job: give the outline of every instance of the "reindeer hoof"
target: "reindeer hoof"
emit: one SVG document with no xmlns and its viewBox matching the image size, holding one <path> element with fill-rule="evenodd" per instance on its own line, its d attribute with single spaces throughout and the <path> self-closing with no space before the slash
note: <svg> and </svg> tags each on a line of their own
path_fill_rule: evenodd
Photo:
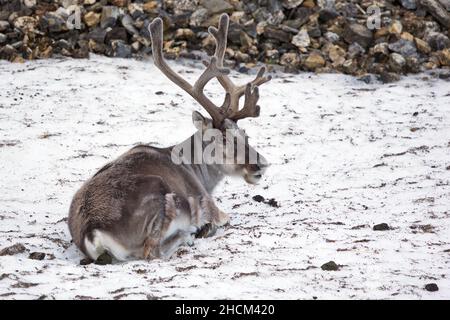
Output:
<svg viewBox="0 0 450 320">
<path fill-rule="evenodd" d="M 187 239 L 185 243 L 186 243 L 186 245 L 190 247 L 194 246 L 194 240 L 191 236 L 189 239 Z"/>
<path fill-rule="evenodd" d="M 214 225 L 210 223 L 206 223 L 208 224 L 203 225 L 200 229 L 196 234 L 196 238 L 205 238 L 214 236 L 217 230 L 217 226 Z"/>
</svg>

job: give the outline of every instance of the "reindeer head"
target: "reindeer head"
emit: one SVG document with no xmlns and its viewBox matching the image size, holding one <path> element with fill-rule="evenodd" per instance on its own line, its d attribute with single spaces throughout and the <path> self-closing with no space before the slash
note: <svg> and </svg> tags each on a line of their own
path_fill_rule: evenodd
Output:
<svg viewBox="0 0 450 320">
<path fill-rule="evenodd" d="M 156 18 L 149 26 L 151 36 L 153 57 L 156 65 L 168 78 L 194 98 L 210 115 L 211 119 L 205 118 L 199 112 L 194 112 L 193 117 L 194 123 L 200 123 L 202 128 L 213 128 L 221 133 L 221 139 L 214 139 L 215 143 L 221 143 L 228 146 L 233 145 L 232 149 L 228 147 L 222 148 L 224 161 L 222 167 L 225 173 L 241 175 L 248 183 L 256 183 L 260 179 L 268 164 L 264 157 L 258 153 L 249 145 L 247 136 L 244 130 L 240 129 L 237 122 L 242 119 L 250 117 L 258 117 L 260 113 L 260 108 L 257 104 L 259 97 L 258 86 L 270 80 L 270 76 L 264 76 L 266 69 L 262 67 L 253 81 L 241 86 L 236 86 L 228 76 L 230 70 L 223 67 L 223 62 L 227 41 L 229 18 L 227 14 L 220 16 L 219 28 L 210 27 L 208 31 L 215 38 L 216 44 L 215 54 L 211 58 L 209 62 L 204 61 L 206 68 L 193 86 L 171 69 L 164 60 L 162 51 L 163 39 L 163 24 L 161 18 Z M 212 78 L 217 78 L 225 91 L 225 97 L 222 106 L 216 106 L 204 93 L 205 86 Z M 239 100 L 244 95 L 244 103 L 241 109 L 239 105 Z"/>
</svg>

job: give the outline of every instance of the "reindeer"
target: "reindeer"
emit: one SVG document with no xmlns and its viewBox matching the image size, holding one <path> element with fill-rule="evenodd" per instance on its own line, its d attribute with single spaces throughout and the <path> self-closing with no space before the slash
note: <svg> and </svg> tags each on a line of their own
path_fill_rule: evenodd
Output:
<svg viewBox="0 0 450 320">
<path fill-rule="evenodd" d="M 157 18 L 150 24 L 149 29 L 151 35 L 154 63 L 170 80 L 194 98 L 210 116 L 210 120 L 194 110 L 192 118 L 198 130 L 213 128 L 221 134 L 220 138 L 210 143 L 220 144 L 232 140 L 244 146 L 246 154 L 255 154 L 254 161 L 249 161 L 250 157 L 237 154 L 229 148 L 218 149 L 223 151 L 224 163 L 194 163 L 187 161 L 177 164 L 173 162 L 172 152 L 182 145 L 199 143 L 202 148 L 206 146 L 205 142 L 195 134 L 179 145 L 163 148 L 146 145 L 137 145 L 115 160 L 105 165 L 76 192 L 70 207 L 68 225 L 74 242 L 83 253 L 91 259 L 95 260 L 104 254 L 119 261 L 138 259 L 168 258 L 183 244 L 192 245 L 193 236 L 211 236 L 217 228 L 226 225 L 229 221 L 229 215 L 219 209 L 212 198 L 211 193 L 224 176 L 242 176 L 247 183 L 254 184 L 258 182 L 268 165 L 267 161 L 248 144 L 248 138 L 243 130 L 238 127 L 237 121 L 248 117 L 258 117 L 261 109 L 257 104 L 259 97 L 258 87 L 270 80 L 270 76 L 264 76 L 265 68 L 261 68 L 254 80 L 245 85 L 239 86 L 235 85 L 228 76 L 229 70 L 223 67 L 223 63 L 226 46 L 229 21 L 228 15 L 222 14 L 218 29 L 211 26 L 208 30 L 215 40 L 216 46 L 215 52 L 208 62 L 204 62 L 206 68 L 194 85 L 190 84 L 168 66 L 163 57 L 163 24 L 161 19 Z M 223 104 L 218 108 L 204 93 L 205 85 L 216 77 L 226 93 Z M 242 109 L 238 103 L 243 95 L 245 100 Z"/>
</svg>

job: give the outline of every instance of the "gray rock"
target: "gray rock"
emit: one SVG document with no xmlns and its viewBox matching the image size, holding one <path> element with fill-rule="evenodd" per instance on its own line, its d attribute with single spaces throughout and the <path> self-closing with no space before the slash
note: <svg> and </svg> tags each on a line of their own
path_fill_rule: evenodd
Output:
<svg viewBox="0 0 450 320">
<path fill-rule="evenodd" d="M 437 20 L 446 28 L 450 28 L 450 15 L 444 7 L 439 1 L 435 0 L 420 0 L 421 5 Z"/>
<path fill-rule="evenodd" d="M 64 18 L 57 14 L 53 12 L 47 12 L 40 20 L 40 22 L 41 28 L 48 29 L 48 31 L 53 32 L 59 32 L 67 30 L 66 21 Z"/>
<path fill-rule="evenodd" d="M 450 0 L 438 0 L 441 5 L 448 11 L 450 11 Z"/>
<path fill-rule="evenodd" d="M 131 16 L 127 14 L 126 14 L 121 18 L 121 22 L 123 26 L 130 34 L 134 35 L 138 35 L 139 33 L 139 31 L 135 28 L 133 24 L 133 20 Z"/>
<path fill-rule="evenodd" d="M 374 75 L 370 74 L 367 74 L 362 76 L 356 79 L 360 81 L 361 81 L 367 84 L 369 84 L 374 83 L 376 79 Z"/>
<path fill-rule="evenodd" d="M 282 0 L 282 6 L 288 9 L 292 9 L 296 8 L 302 4 L 304 0 Z"/>
<path fill-rule="evenodd" d="M 15 255 L 21 253 L 23 253 L 26 249 L 24 245 L 20 243 L 18 243 L 11 246 L 5 248 L 0 251 L 0 256 L 11 255 Z"/>
<path fill-rule="evenodd" d="M 350 59 L 352 59 L 360 55 L 362 55 L 367 51 L 362 46 L 355 42 L 356 43 L 352 43 L 348 48 L 347 54 Z"/>
<path fill-rule="evenodd" d="M 389 66 L 391 70 L 397 72 L 401 72 L 404 68 L 406 64 L 406 59 L 401 55 L 397 53 L 391 53 L 389 57 Z"/>
<path fill-rule="evenodd" d="M 369 47 L 373 40 L 373 36 L 372 31 L 371 31 L 365 26 L 359 24 L 353 23 L 354 24 L 349 24 L 345 27 L 343 37 L 345 41 L 349 44 L 355 43 L 355 42 L 359 44 L 363 47 L 365 48 Z"/>
<path fill-rule="evenodd" d="M 198 4 L 198 0 L 177 0 L 175 1 L 174 2 L 174 11 L 175 13 L 188 12 L 192 12 L 196 9 Z"/>
<path fill-rule="evenodd" d="M 208 18 L 208 10 L 204 8 L 199 8 L 191 15 L 190 22 L 189 21 L 190 26 L 194 27 L 198 27 L 202 25 Z"/>
<path fill-rule="evenodd" d="M 111 45 L 113 52 L 112 56 L 114 57 L 123 58 L 130 58 L 132 55 L 132 50 L 131 46 L 125 43 L 124 41 L 120 40 L 113 40 L 112 42 L 111 40 Z"/>
<path fill-rule="evenodd" d="M 312 25 L 308 26 L 308 33 L 311 38 L 318 38 L 322 36 L 321 30 L 319 25 L 315 24 L 316 25 Z"/>
<path fill-rule="evenodd" d="M 0 59 L 10 60 L 11 59 L 17 54 L 17 51 L 13 46 L 9 45 L 3 45 L 5 46 L 0 46 Z M 0 251 L 3 252 L 3 251 L 4 250 Z"/>
<path fill-rule="evenodd" d="M 323 8 L 334 9 L 335 7 L 335 0 L 316 0 L 317 4 L 320 8 L 325 9 Z"/>
<path fill-rule="evenodd" d="M 6 31 L 9 27 L 10 29 L 10 25 L 8 21 L 0 21 L 0 32 Z"/>
<path fill-rule="evenodd" d="M 114 6 L 105 6 L 102 8 L 101 23 L 101 27 L 103 28 L 114 27 L 119 16 L 120 12 L 119 8 Z"/>
<path fill-rule="evenodd" d="M 446 48 L 450 47 L 450 41 L 448 37 L 442 33 L 438 32 L 430 32 L 425 35 L 424 40 L 427 41 L 430 46 L 433 50 L 442 50 Z"/>
<path fill-rule="evenodd" d="M 1 33 L 0 34 L 0 44 L 2 44 L 6 42 L 7 40 L 7 36 Z"/>
<path fill-rule="evenodd" d="M 200 0 L 200 5 L 207 9 L 210 14 L 212 15 L 226 12 L 227 13 L 231 13 L 234 9 L 232 5 L 226 1 L 222 0 Z"/>
<path fill-rule="evenodd" d="M 334 43 L 338 41 L 339 41 L 340 38 L 339 35 L 333 32 L 327 31 L 329 32 L 326 32 L 324 36 L 325 36 L 326 39 L 332 43 Z"/>
<path fill-rule="evenodd" d="M 403 7 L 410 10 L 413 10 L 417 8 L 417 0 L 402 0 L 400 1 Z"/>
<path fill-rule="evenodd" d="M 145 15 L 142 5 L 140 5 L 136 3 L 132 3 L 128 6 L 129 12 L 129 13 L 133 19 L 137 19 Z"/>
<path fill-rule="evenodd" d="M 296 9 L 294 15 L 294 19 L 298 20 L 298 24 L 299 23 L 302 25 L 308 22 L 309 18 L 313 12 L 311 9 L 303 7 L 299 7 L 301 8 Z"/>
<path fill-rule="evenodd" d="M 37 0 L 24 0 L 23 3 L 27 8 L 34 8 L 32 7 L 36 6 Z"/>
<path fill-rule="evenodd" d="M 406 57 L 406 71 L 409 72 L 413 73 L 417 73 L 421 71 L 419 59 L 413 56 L 411 57 Z"/>
<path fill-rule="evenodd" d="M 389 47 L 388 43 L 384 42 L 383 42 L 375 45 L 372 50 L 373 50 L 373 53 L 378 56 L 385 56 L 389 55 Z"/>
<path fill-rule="evenodd" d="M 97 42 L 98 43 L 104 43 L 107 32 L 108 31 L 99 27 L 95 28 L 89 32 L 88 37 L 88 38 L 93 40 Z"/>
<path fill-rule="evenodd" d="M 308 33 L 305 29 L 303 29 L 299 31 L 298 34 L 293 37 L 291 43 L 298 47 L 299 48 L 305 48 L 309 46 L 311 42 Z"/>
<path fill-rule="evenodd" d="M 329 261 L 321 266 L 321 269 L 325 271 L 337 271 L 341 268 L 333 261 Z"/>
<path fill-rule="evenodd" d="M 404 56 L 413 56 L 417 55 L 417 50 L 415 45 L 414 42 L 403 39 L 401 39 L 397 41 L 388 45 L 389 49 L 394 52 L 399 53 Z"/>
<path fill-rule="evenodd" d="M 30 253 L 30 254 L 28 258 L 30 259 L 37 260 L 43 260 L 45 258 L 46 254 L 41 252 L 34 252 Z"/>
</svg>

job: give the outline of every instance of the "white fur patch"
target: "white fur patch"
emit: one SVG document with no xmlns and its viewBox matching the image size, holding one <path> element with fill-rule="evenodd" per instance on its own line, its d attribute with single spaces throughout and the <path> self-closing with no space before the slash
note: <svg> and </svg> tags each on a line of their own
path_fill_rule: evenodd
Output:
<svg viewBox="0 0 450 320">
<path fill-rule="evenodd" d="M 103 231 L 97 230 L 93 230 L 93 240 L 92 242 L 85 238 L 85 244 L 86 250 L 90 258 L 96 260 L 100 255 L 106 251 L 111 254 L 115 258 L 120 261 L 124 261 L 128 259 L 131 253 L 119 243 L 109 234 Z"/>
</svg>

